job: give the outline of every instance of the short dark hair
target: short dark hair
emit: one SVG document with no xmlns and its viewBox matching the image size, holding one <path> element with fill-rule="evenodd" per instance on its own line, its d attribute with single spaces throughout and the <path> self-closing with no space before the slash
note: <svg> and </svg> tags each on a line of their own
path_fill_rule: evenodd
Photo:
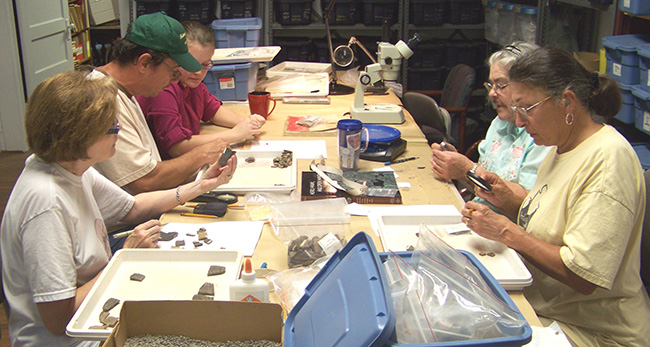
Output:
<svg viewBox="0 0 650 347">
<path fill-rule="evenodd" d="M 581 104 L 585 106 L 588 110 L 596 115 L 608 118 L 614 117 L 621 108 L 621 94 L 617 83 L 610 77 L 586 70 L 570 53 L 563 49 L 554 47 L 545 47 L 533 51 L 516 60 L 509 72 L 509 79 L 513 82 L 521 83 L 542 89 L 550 96 L 559 97 L 567 90 L 573 91 Z"/>
<path fill-rule="evenodd" d="M 100 76 L 96 78 L 88 78 L 87 71 L 72 70 L 60 73 L 45 80 L 37 86 L 28 101 L 25 117 L 25 123 L 29 147 L 38 157 L 47 162 L 58 162 L 88 159 L 88 149 L 104 135 L 110 127 L 114 125 L 117 112 L 117 85 L 113 78 L 106 76 Z"/>
</svg>

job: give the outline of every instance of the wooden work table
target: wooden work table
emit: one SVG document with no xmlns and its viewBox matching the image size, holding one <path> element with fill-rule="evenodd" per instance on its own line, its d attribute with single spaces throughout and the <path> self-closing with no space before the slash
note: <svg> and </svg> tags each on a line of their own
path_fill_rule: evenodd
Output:
<svg viewBox="0 0 650 347">
<path fill-rule="evenodd" d="M 389 124 L 402 132 L 402 138 L 407 141 L 407 150 L 401 157 L 419 157 L 418 159 L 396 164 L 391 166 L 399 176 L 397 182 L 408 182 L 411 187 L 407 189 L 400 189 L 404 205 L 454 205 L 459 211 L 465 203 L 452 183 L 439 179 L 431 170 L 431 152 L 424 135 L 405 109 L 405 122 L 401 124 Z M 274 111 L 269 117 L 258 140 L 326 140 L 328 157 L 325 164 L 334 167 L 338 167 L 336 136 L 336 130 L 314 136 L 283 136 L 287 116 L 304 116 L 308 115 L 342 117 L 347 112 L 353 101 L 354 95 L 331 96 L 331 105 L 284 104 L 279 99 Z M 271 226 L 266 224 L 252 258 L 254 268 L 258 268 L 262 263 L 266 263 L 269 269 L 280 270 L 287 269 L 287 246 L 275 236 Z M 382 244 L 372 228 L 368 217 L 352 216 L 350 224 L 346 228 L 346 238 L 350 239 L 354 234 L 364 230 L 372 238 L 378 251 L 383 251 Z M 162 216 L 162 222 L 203 223 L 215 222 L 213 219 L 180 216 L 180 212 L 190 212 L 192 208 L 180 206 Z M 541 325 L 532 308 L 521 292 L 508 292 L 531 325 Z M 387 103 L 402 104 L 393 93 L 381 96 L 366 96 L 365 103 Z M 249 220 L 244 209 L 230 209 L 220 221 L 241 221 Z M 359 171 L 369 171 L 375 168 L 384 167 L 384 163 L 364 160 L 359 160 Z M 300 172 L 309 170 L 310 160 L 300 159 L 298 163 L 298 187 L 300 187 Z M 240 114 L 250 114 L 247 104 L 227 105 L 225 105 Z M 222 131 L 219 127 L 203 124 L 201 132 Z M 250 148 L 250 140 L 233 148 L 244 150 Z"/>
</svg>

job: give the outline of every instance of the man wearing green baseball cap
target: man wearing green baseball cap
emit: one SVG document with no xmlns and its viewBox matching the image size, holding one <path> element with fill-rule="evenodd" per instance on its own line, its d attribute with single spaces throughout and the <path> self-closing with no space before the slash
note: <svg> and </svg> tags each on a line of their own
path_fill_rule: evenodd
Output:
<svg viewBox="0 0 650 347">
<path fill-rule="evenodd" d="M 139 16 L 132 25 L 130 32 L 126 34 L 125 38 L 135 44 L 169 54 L 173 60 L 177 62 L 182 68 L 190 72 L 196 72 L 202 69 L 202 65 L 189 53 L 183 26 L 177 21 L 161 12 L 157 13 Z"/>
<path fill-rule="evenodd" d="M 106 65 L 97 68 L 88 76 L 92 78 L 113 77 L 118 83 L 118 112 L 117 116 L 120 126 L 115 155 L 108 159 L 95 165 L 95 169 L 122 188 L 133 194 L 150 191 L 179 187 L 181 183 L 191 181 L 202 166 L 216 162 L 227 145 L 225 141 L 218 139 L 195 148 L 179 157 L 162 161 L 154 139 L 135 95 L 154 96 L 172 83 L 178 81 L 181 68 L 191 72 L 199 71 L 204 67 L 189 53 L 186 41 L 184 28 L 178 21 L 161 12 L 139 16 L 133 23 L 125 36 L 115 41 L 111 50 L 112 60 Z M 109 233 L 119 231 L 121 226 L 108 226 Z M 182 198 L 183 191 L 179 191 L 178 196 Z M 109 238 L 113 247 L 113 239 Z"/>
</svg>

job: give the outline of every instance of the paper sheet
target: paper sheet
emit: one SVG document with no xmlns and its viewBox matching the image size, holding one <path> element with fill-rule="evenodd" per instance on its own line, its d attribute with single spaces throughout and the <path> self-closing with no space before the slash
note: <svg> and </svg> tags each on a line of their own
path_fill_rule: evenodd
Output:
<svg viewBox="0 0 650 347">
<path fill-rule="evenodd" d="M 197 230 L 202 227 L 206 229 L 208 237 L 214 242 L 207 244 L 203 243 L 200 249 L 224 249 L 241 251 L 243 255 L 248 257 L 252 256 L 260 237 L 264 225 L 263 221 L 225 221 L 202 224 L 184 223 L 168 223 L 162 230 L 166 232 L 178 232 L 178 236 L 170 241 L 158 241 L 159 248 L 164 249 L 170 249 L 180 240 L 184 240 L 186 245 L 180 248 L 189 249 L 194 249 L 193 241 L 198 241 Z M 187 236 L 188 233 L 195 236 Z"/>
<path fill-rule="evenodd" d="M 297 159 L 316 159 L 320 156 L 327 159 L 327 149 L 325 140 L 310 140 L 288 141 L 279 141 L 254 141 L 251 145 L 251 150 L 262 150 L 266 151 L 275 150 L 289 150 L 293 151 L 294 155 Z"/>
<path fill-rule="evenodd" d="M 531 326 L 533 331 L 532 340 L 527 344 L 523 347 L 542 347 L 546 346 L 563 347 L 571 347 L 571 345 L 567 338 L 557 323 L 558 322 L 554 322 L 548 327 L 541 327 Z"/>
</svg>

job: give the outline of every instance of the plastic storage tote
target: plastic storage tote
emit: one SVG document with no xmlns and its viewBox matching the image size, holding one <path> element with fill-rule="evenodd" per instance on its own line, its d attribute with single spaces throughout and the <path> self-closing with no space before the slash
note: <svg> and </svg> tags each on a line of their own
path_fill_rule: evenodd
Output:
<svg viewBox="0 0 650 347">
<path fill-rule="evenodd" d="M 255 11 L 256 7 L 255 6 L 256 0 L 218 0 L 218 9 L 220 12 L 220 16 L 219 18 L 223 19 L 244 18 L 250 18 L 254 16 Z"/>
<path fill-rule="evenodd" d="M 619 82 L 618 85 L 621 92 L 622 98 L 622 102 L 620 112 L 614 117 L 624 123 L 629 124 L 634 124 L 636 111 L 634 104 L 634 97 L 632 94 L 632 86 Z"/>
<path fill-rule="evenodd" d="M 256 85 L 257 79 L 258 63 L 245 63 L 241 64 L 216 65 L 211 68 L 203 81 L 210 92 L 222 101 L 246 100 L 249 92 L 253 91 Z"/>
<path fill-rule="evenodd" d="M 213 20 L 211 26 L 214 31 L 214 33 L 216 48 L 254 47 L 258 46 L 260 34 L 260 30 L 262 26 L 262 20 L 258 17 L 254 17 L 250 18 Z"/>
<path fill-rule="evenodd" d="M 650 35 L 633 34 L 631 35 L 623 35 L 603 37 L 602 42 L 606 52 L 606 73 L 618 81 L 630 85 L 634 85 L 639 83 L 639 60 L 637 52 L 637 47 L 650 43 Z"/>
<path fill-rule="evenodd" d="M 637 48 L 637 52 L 639 59 L 639 77 L 640 87 L 645 89 L 646 91 L 650 92 L 650 44 L 642 46 Z"/>
<path fill-rule="evenodd" d="M 313 0 L 275 0 L 273 3 L 277 22 L 284 25 L 303 25 L 310 24 L 311 20 Z"/>
<path fill-rule="evenodd" d="M 636 15 L 650 15 L 650 1 L 646 0 L 619 0 L 618 4 L 621 11 Z"/>
<path fill-rule="evenodd" d="M 411 24 L 418 25 L 428 25 L 439 26 L 444 24 L 447 13 L 448 0 L 411 0 L 409 6 Z"/>
<path fill-rule="evenodd" d="M 328 345 L 357 346 L 463 346 L 467 347 L 472 346 L 521 346 L 530 341 L 532 334 L 530 326 L 526 323 L 520 335 L 497 338 L 414 345 L 397 345 L 394 340 L 395 320 L 393 304 L 383 263 L 371 239 L 367 234 L 360 232 L 354 236 L 340 252 L 336 252 L 305 289 L 305 293 L 289 314 L 284 327 L 284 347 L 308 347 Z M 520 312 L 507 293 L 477 259 L 473 255 L 461 251 L 478 269 L 483 278 L 496 296 L 514 310 Z"/>
<path fill-rule="evenodd" d="M 515 20 L 516 40 L 523 41 L 528 43 L 535 44 L 536 39 L 537 27 L 537 14 L 538 12 L 537 7 L 529 6 L 515 6 Z"/>
<path fill-rule="evenodd" d="M 636 111 L 635 120 L 635 127 L 640 130 L 646 133 L 646 134 L 650 134 L 650 92 L 647 91 L 637 86 L 632 86 L 632 93 L 634 97 L 634 102 Z"/>
<path fill-rule="evenodd" d="M 485 39 L 493 43 L 498 43 L 498 37 L 499 13 L 497 7 L 497 1 L 491 1 L 483 0 L 485 28 Z"/>
<path fill-rule="evenodd" d="M 504 2 L 497 2 L 497 6 L 499 19 L 498 30 L 498 42 L 501 46 L 505 46 L 513 42 L 515 38 L 516 34 L 515 27 L 515 18 L 514 5 L 510 3 Z"/>
</svg>

